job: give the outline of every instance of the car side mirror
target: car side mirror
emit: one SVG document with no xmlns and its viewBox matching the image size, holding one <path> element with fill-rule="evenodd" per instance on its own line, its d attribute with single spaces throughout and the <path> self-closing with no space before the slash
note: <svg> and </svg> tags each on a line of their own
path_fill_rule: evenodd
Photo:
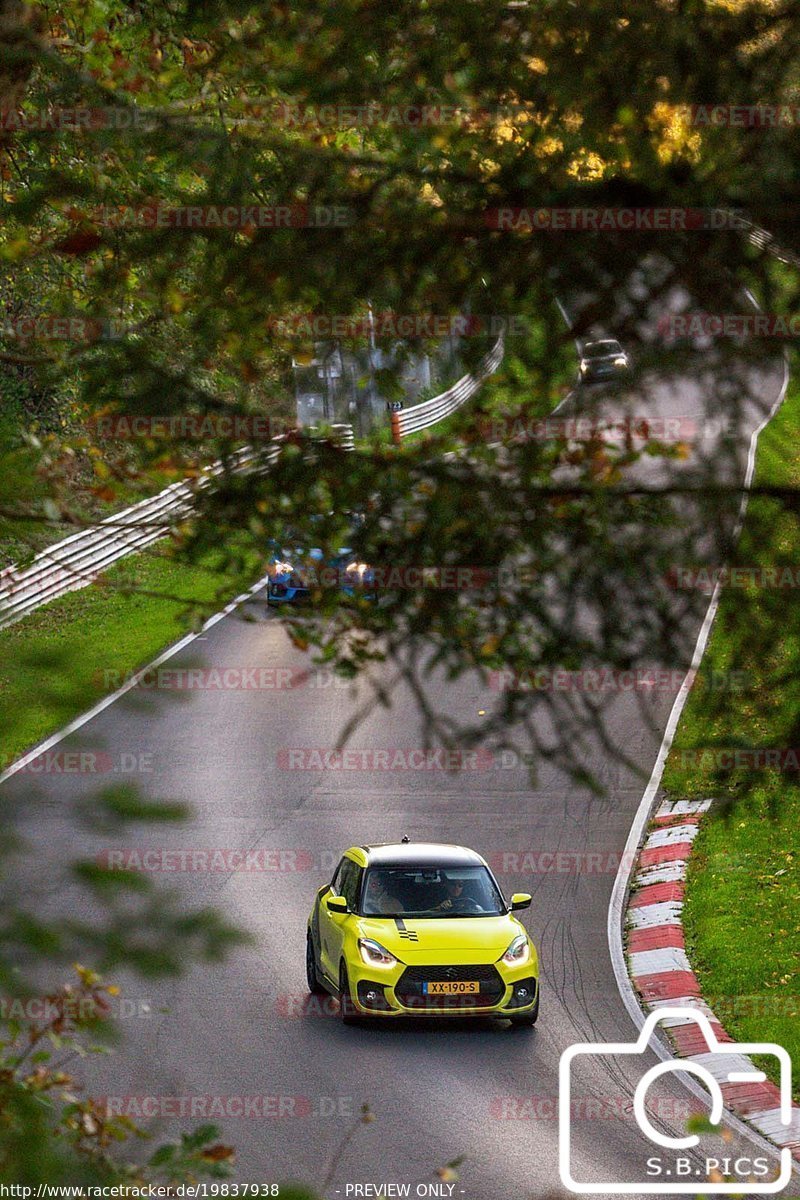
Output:
<svg viewBox="0 0 800 1200">
<path fill-rule="evenodd" d="M 345 914 L 349 913 L 349 907 L 347 901 L 344 897 L 336 896 L 331 896 L 327 898 L 327 907 L 330 912 Z"/>
<path fill-rule="evenodd" d="M 511 898 L 510 911 L 516 911 L 526 909 L 530 907 L 532 900 L 532 896 L 527 893 L 514 893 Z"/>
</svg>

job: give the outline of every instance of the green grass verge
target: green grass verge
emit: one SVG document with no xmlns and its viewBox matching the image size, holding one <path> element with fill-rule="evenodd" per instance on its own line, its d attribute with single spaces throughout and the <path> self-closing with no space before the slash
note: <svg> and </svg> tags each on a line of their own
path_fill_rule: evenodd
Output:
<svg viewBox="0 0 800 1200">
<path fill-rule="evenodd" d="M 232 569 L 230 558 L 221 552 L 193 565 L 168 557 L 163 550 L 153 550 L 132 556 L 108 570 L 96 584 L 49 603 L 20 622 L 0 632 L 0 704 L 5 714 L 0 730 L 0 763 L 3 767 L 26 750 L 98 701 L 109 692 L 107 671 L 123 675 L 141 666 L 250 584 L 259 576 L 258 564 L 252 560 L 240 562 Z"/>
<path fill-rule="evenodd" d="M 707 998 L 735 1040 L 778 1042 L 793 1056 L 793 1095 L 800 1097 L 800 788 L 796 770 L 721 767 L 710 752 L 694 758 L 698 747 L 798 747 L 798 666 L 800 662 L 796 592 L 767 589 L 745 591 L 725 588 L 703 665 L 710 670 L 747 672 L 747 690 L 712 695 L 696 687 L 689 697 L 662 782 L 671 799 L 713 797 L 720 801 L 703 822 L 690 861 L 684 919 L 688 955 Z M 738 559 L 741 565 L 766 565 L 795 558 L 800 539 L 800 515 L 764 497 L 751 498 Z M 793 382 L 780 412 L 759 438 L 756 483 L 800 487 L 800 386 Z M 774 1059 L 764 1060 L 763 1067 L 777 1081 Z"/>
</svg>

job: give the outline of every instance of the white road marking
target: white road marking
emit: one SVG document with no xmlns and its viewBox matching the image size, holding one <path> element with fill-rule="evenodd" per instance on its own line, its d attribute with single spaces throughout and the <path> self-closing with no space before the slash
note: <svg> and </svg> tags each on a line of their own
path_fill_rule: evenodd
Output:
<svg viewBox="0 0 800 1200">
<path fill-rule="evenodd" d="M 682 881 L 686 876 L 687 860 L 679 860 L 642 869 L 636 876 L 635 883 L 637 887 L 649 886 L 653 884 Z"/>
<path fill-rule="evenodd" d="M 705 1068 L 718 1083 L 729 1083 L 731 1074 L 746 1076 L 748 1080 L 753 1079 L 755 1072 L 752 1062 L 745 1054 L 708 1052 L 702 1054 L 686 1056 L 692 1061 L 697 1063 Z"/>
<path fill-rule="evenodd" d="M 686 824 L 656 830 L 649 834 L 644 845 L 645 849 L 657 848 L 685 842 L 691 842 L 697 835 L 699 828 L 698 824 Z"/>
<path fill-rule="evenodd" d="M 701 814 L 711 807 L 713 800 L 708 799 L 697 801 L 664 801 L 659 807 L 655 814 L 656 819 L 674 816 L 684 816 Z"/>
<path fill-rule="evenodd" d="M 683 904 L 679 901 L 668 901 L 629 909 L 626 918 L 628 927 L 632 929 L 643 929 L 652 928 L 664 925 L 681 925 L 681 915 Z"/>
<path fill-rule="evenodd" d="M 684 950 L 676 947 L 669 947 L 632 953 L 629 957 L 630 973 L 637 980 L 644 976 L 677 971 L 692 972 L 691 965 Z"/>
<path fill-rule="evenodd" d="M 692 1009 L 707 1016 L 711 1020 L 717 1022 L 717 1018 L 705 1001 L 695 997 L 678 997 L 680 998 L 653 1001 L 648 1004 L 651 1009 L 672 1008 Z M 697 1024 L 691 1017 L 679 1017 L 671 1016 L 663 1018 L 661 1023 L 666 1027 L 672 1027 Z"/>
<path fill-rule="evenodd" d="M 781 1145 L 789 1145 L 795 1143 L 800 1143 L 800 1109 L 796 1105 L 792 1110 L 792 1121 L 788 1127 L 781 1122 L 781 1111 L 779 1107 L 749 1114 L 748 1119 L 755 1125 L 767 1136 Z"/>
</svg>

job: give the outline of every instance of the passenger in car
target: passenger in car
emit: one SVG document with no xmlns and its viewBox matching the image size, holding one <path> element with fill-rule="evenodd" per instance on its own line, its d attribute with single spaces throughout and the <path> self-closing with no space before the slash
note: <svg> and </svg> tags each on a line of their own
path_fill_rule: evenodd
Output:
<svg viewBox="0 0 800 1200">
<path fill-rule="evenodd" d="M 395 914 L 404 911 L 401 902 L 387 889 L 385 873 L 373 870 L 369 873 L 364 900 L 364 909 L 367 914 L 384 915 Z"/>
</svg>

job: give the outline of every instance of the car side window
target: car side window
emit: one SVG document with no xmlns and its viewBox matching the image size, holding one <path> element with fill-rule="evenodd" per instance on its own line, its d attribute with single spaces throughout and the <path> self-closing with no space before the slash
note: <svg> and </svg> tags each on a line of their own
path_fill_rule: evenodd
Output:
<svg viewBox="0 0 800 1200">
<path fill-rule="evenodd" d="M 352 860 L 344 859 L 339 876 L 339 892 L 346 900 L 351 911 L 356 911 L 358 896 L 360 888 L 361 870 Z"/>
<path fill-rule="evenodd" d="M 347 896 L 350 909 L 354 912 L 358 911 L 358 906 L 361 890 L 363 870 L 360 866 L 353 864 L 354 868 L 352 875 L 352 879 L 349 885 L 349 891 Z"/>
<path fill-rule="evenodd" d="M 331 883 L 331 891 L 336 895 L 343 895 L 341 886 L 344 870 L 349 861 L 344 857 L 340 862 L 337 868 Z"/>
</svg>

